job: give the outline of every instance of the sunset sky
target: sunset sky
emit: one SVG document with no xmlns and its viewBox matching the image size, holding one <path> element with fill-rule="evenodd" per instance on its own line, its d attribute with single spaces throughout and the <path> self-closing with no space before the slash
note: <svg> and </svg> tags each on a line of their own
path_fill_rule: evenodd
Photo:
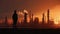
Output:
<svg viewBox="0 0 60 34">
<path fill-rule="evenodd" d="M 30 9 L 34 15 L 35 16 L 39 17 L 40 21 L 42 18 L 42 13 L 46 13 L 44 14 L 46 15 L 47 10 L 50 9 L 50 18 L 54 20 L 55 22 L 59 22 L 60 18 L 60 0 L 0 0 L 0 18 L 7 16 L 8 16 L 10 19 L 12 15 L 14 10 L 16 9 L 18 10 L 22 10 L 26 9 L 29 13 Z"/>
</svg>

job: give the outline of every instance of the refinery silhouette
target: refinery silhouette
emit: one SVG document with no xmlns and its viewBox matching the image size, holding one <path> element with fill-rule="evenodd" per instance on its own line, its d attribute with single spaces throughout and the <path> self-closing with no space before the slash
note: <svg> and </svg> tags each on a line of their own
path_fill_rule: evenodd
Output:
<svg viewBox="0 0 60 34">
<path fill-rule="evenodd" d="M 50 12 L 49 8 L 47 11 L 47 22 L 45 22 L 45 14 L 43 12 L 42 17 L 42 22 L 39 22 L 39 18 L 37 17 L 34 18 L 34 13 L 33 15 L 32 11 L 30 11 L 30 15 L 28 16 L 30 16 L 30 20 L 28 24 L 27 19 L 28 18 L 27 15 L 29 15 L 25 12 L 23 13 L 24 15 L 24 20 L 20 22 L 22 23 L 20 23 L 17 21 L 18 20 L 18 16 L 16 12 L 18 11 L 16 10 L 14 10 L 14 13 L 12 17 L 13 23 L 14 24 L 9 25 L 7 21 L 8 21 L 8 17 L 6 15 L 5 20 L 5 22 L 0 24 L 0 28 L 36 28 L 41 29 L 54 28 L 58 28 L 58 26 L 54 24 L 54 21 L 52 21 L 48 18 L 50 18 L 49 14 Z"/>
</svg>

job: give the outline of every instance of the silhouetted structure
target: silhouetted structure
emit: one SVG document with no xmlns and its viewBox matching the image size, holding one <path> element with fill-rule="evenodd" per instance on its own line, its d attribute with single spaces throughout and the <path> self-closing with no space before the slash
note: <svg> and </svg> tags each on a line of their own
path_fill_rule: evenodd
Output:
<svg viewBox="0 0 60 34">
<path fill-rule="evenodd" d="M 30 21 L 31 19 L 31 14 L 32 14 L 30 10 Z"/>
<path fill-rule="evenodd" d="M 30 22 L 32 25 L 33 21 L 33 13 L 31 16 Z"/>
<path fill-rule="evenodd" d="M 16 12 L 16 11 L 15 9 L 13 16 L 12 15 L 13 22 L 13 26 L 16 26 L 18 18 L 18 16 Z"/>
<path fill-rule="evenodd" d="M 35 17 L 34 22 L 34 24 L 38 24 L 39 22 L 39 18 L 37 17 Z"/>
<path fill-rule="evenodd" d="M 50 21 L 52 20 L 48 21 L 51 23 L 48 24 L 53 25 L 54 25 L 54 21 Z"/>
<path fill-rule="evenodd" d="M 33 21 L 33 17 L 34 15 L 32 13 L 32 23 Z"/>
<path fill-rule="evenodd" d="M 44 24 L 44 13 L 41 15 L 43 16 L 42 19 L 42 24 Z"/>
<path fill-rule="evenodd" d="M 8 21 L 7 23 L 7 15 L 5 18 L 5 23 L 7 26 Z"/>
<path fill-rule="evenodd" d="M 49 25 L 49 10 L 48 8 L 47 15 L 47 22 Z"/>
<path fill-rule="evenodd" d="M 32 25 L 33 21 L 33 14 L 31 10 L 30 12 L 30 22 Z"/>
<path fill-rule="evenodd" d="M 27 13 L 24 13 L 24 23 L 27 23 Z"/>
</svg>

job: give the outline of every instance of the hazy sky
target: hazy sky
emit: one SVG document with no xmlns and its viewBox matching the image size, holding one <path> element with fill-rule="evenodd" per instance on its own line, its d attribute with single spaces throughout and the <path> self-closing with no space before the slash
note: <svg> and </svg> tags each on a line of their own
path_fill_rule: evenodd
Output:
<svg viewBox="0 0 60 34">
<path fill-rule="evenodd" d="M 60 5 L 60 0 L 0 0 L 0 16 L 7 16 L 5 15 L 10 16 L 11 16 L 14 10 L 16 9 L 21 10 L 21 9 L 25 9 L 29 11 L 31 10 L 35 15 L 41 15 L 42 12 L 45 12 L 45 10 L 50 9 L 51 9 L 57 5 Z"/>
</svg>

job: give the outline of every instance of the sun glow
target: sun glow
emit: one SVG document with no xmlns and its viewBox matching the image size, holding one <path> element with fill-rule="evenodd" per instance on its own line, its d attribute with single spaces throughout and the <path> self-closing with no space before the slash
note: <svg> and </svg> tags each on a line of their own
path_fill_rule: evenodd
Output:
<svg viewBox="0 0 60 34">
<path fill-rule="evenodd" d="M 58 5 L 56 6 L 51 9 L 50 10 L 50 19 L 53 19 L 54 20 L 54 24 L 59 24 L 60 22 L 60 5 Z M 19 11 L 18 13 L 19 17 L 19 22 L 23 21 L 24 13 Z M 42 15 L 43 14 L 39 15 L 39 12 L 37 15 L 34 15 L 34 18 L 37 17 L 39 18 L 39 21 L 42 21 Z M 27 10 L 25 10 L 23 11 L 29 15 Z M 27 21 L 29 22 L 30 18 L 29 20 L 29 16 L 28 15 Z M 45 15 L 45 19 L 47 22 L 47 20 L 46 16 L 48 15 Z M 11 22 L 11 20 L 8 21 Z M 47 14 L 47 13 L 46 12 L 46 14 Z"/>
<path fill-rule="evenodd" d="M 60 5 L 58 5 L 54 7 L 51 11 L 51 12 L 50 16 L 53 17 L 55 24 L 59 24 L 60 18 Z"/>
<path fill-rule="evenodd" d="M 55 18 L 57 19 L 54 19 L 54 23 L 57 24 L 58 24 L 59 18 Z"/>
</svg>

